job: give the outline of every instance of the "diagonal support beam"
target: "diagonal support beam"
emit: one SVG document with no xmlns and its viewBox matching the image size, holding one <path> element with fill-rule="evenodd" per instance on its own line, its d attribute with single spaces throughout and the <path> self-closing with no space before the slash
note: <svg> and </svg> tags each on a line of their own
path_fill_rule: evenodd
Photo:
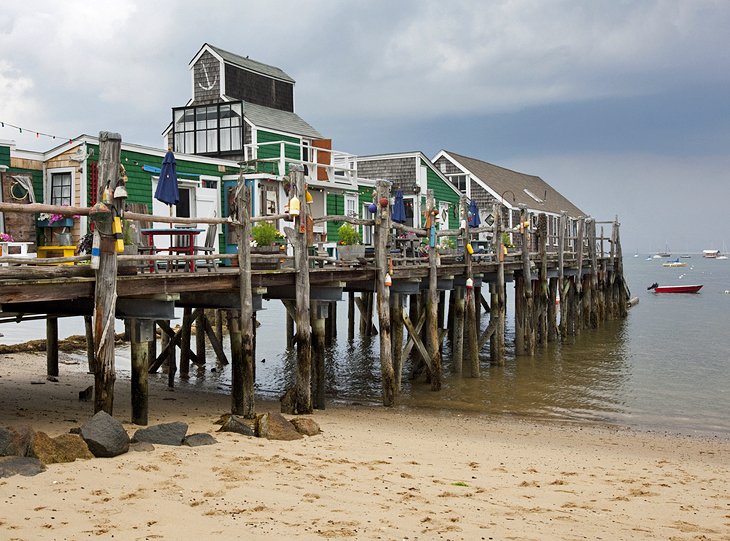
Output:
<svg viewBox="0 0 730 541">
<path fill-rule="evenodd" d="M 493 335 L 496 330 L 497 326 L 497 318 L 490 318 L 490 322 L 488 326 L 479 338 L 478 343 L 478 349 L 481 350 L 484 345 L 489 338 Z"/>
<path fill-rule="evenodd" d="M 403 316 L 403 321 L 409 333 L 409 343 L 412 341 L 426 363 L 429 371 L 432 371 L 431 357 L 421 340 L 419 335 L 420 329 L 418 331 L 414 326 L 408 315 L 404 311 Z M 423 316 L 423 321 L 425 321 L 425 310 Z M 407 352 L 411 352 L 409 348 Z"/>
<path fill-rule="evenodd" d="M 415 334 L 411 333 L 409 328 L 409 337 L 407 341 L 406 345 L 403 351 L 402 358 L 406 359 L 410 353 L 414 345 L 413 336 L 420 337 L 420 333 L 422 328 L 425 323 L 426 318 L 426 314 L 425 310 L 422 310 L 417 323 L 414 328 Z M 403 320 L 405 324 L 405 318 L 407 315 L 404 311 L 404 318 Z"/>
</svg>

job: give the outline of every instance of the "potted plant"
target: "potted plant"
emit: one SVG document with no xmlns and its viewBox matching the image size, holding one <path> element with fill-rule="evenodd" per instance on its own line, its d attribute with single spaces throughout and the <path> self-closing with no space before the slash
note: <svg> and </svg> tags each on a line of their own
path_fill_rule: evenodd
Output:
<svg viewBox="0 0 730 541">
<path fill-rule="evenodd" d="M 282 249 L 286 242 L 284 235 L 271 223 L 267 222 L 261 222 L 252 228 L 251 236 L 252 238 L 251 243 L 252 253 L 277 253 Z"/>
<path fill-rule="evenodd" d="M 338 258 L 342 260 L 354 260 L 365 256 L 365 246 L 361 245 L 361 237 L 359 231 L 352 225 L 348 223 L 344 223 L 338 230 L 339 239 L 337 248 Z"/>
<path fill-rule="evenodd" d="M 450 238 L 445 237 L 441 239 L 439 247 L 439 255 L 451 255 L 455 253 L 456 244 L 454 240 Z"/>
</svg>

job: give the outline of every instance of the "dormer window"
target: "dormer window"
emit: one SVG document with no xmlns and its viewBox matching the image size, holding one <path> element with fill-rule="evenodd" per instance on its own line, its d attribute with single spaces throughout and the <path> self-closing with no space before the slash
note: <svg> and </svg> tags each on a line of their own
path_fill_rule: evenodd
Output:
<svg viewBox="0 0 730 541">
<path fill-rule="evenodd" d="M 242 114 L 242 103 L 238 102 L 173 109 L 173 131 L 174 151 L 183 153 L 217 155 L 241 151 L 243 143 Z"/>
</svg>

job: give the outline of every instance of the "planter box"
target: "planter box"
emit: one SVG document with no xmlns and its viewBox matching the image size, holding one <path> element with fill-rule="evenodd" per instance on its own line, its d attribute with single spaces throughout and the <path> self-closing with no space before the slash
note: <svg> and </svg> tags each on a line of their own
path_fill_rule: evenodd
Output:
<svg viewBox="0 0 730 541">
<path fill-rule="evenodd" d="M 261 255 L 269 255 L 276 254 L 285 255 L 285 253 L 278 244 L 270 246 L 251 247 L 250 252 L 253 257 L 258 254 Z M 264 261 L 255 261 L 252 256 L 251 270 L 275 270 L 279 269 L 280 264 L 278 260 L 269 259 Z"/>
<path fill-rule="evenodd" d="M 37 220 L 37 226 L 45 228 L 46 227 L 50 227 L 54 228 L 59 227 L 72 227 L 74 222 L 74 218 L 63 218 L 51 224 L 48 223 L 48 220 Z"/>
<path fill-rule="evenodd" d="M 337 245 L 337 253 L 338 259 L 346 261 L 356 260 L 359 258 L 364 258 L 366 246 L 362 245 Z"/>
</svg>

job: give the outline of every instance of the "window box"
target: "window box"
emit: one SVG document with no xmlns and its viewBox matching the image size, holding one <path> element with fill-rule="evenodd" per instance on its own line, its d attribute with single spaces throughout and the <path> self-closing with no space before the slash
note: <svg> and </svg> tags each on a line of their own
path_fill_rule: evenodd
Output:
<svg viewBox="0 0 730 541">
<path fill-rule="evenodd" d="M 67 217 L 69 218 L 63 218 L 60 220 L 56 221 L 51 224 L 49 224 L 47 219 L 43 220 L 37 220 L 37 226 L 42 228 L 49 227 L 72 227 L 74 222 L 73 218 Z"/>
</svg>

